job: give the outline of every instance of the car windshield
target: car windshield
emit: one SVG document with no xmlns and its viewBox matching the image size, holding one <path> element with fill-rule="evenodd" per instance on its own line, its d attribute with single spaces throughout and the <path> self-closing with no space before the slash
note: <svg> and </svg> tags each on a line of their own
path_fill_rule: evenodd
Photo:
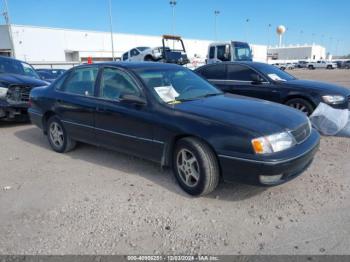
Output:
<svg viewBox="0 0 350 262">
<path fill-rule="evenodd" d="M 7 59 L 0 59 L 0 73 L 6 73 L 17 74 L 35 78 L 37 79 L 41 79 L 40 78 L 36 72 L 33 67 L 28 64 L 17 60 Z"/>
<path fill-rule="evenodd" d="M 233 47 L 234 51 L 235 60 L 238 61 L 251 61 L 252 59 L 252 55 L 251 50 L 248 44 L 242 43 L 234 43 Z"/>
<path fill-rule="evenodd" d="M 288 81 L 295 80 L 296 78 L 275 66 L 271 65 L 263 64 L 256 66 L 258 70 L 272 80 L 277 81 Z"/>
<path fill-rule="evenodd" d="M 156 69 L 153 68 L 149 69 L 134 69 L 135 73 L 140 76 L 144 83 L 158 99 L 158 101 L 170 104 L 179 103 L 186 101 L 194 100 L 206 97 L 219 95 L 223 93 L 188 69 L 176 68 L 158 68 Z"/>
</svg>

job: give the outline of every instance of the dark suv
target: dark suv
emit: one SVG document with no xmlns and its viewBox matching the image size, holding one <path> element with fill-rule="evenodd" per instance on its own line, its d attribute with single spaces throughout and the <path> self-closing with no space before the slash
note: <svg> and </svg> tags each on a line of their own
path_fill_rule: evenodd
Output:
<svg viewBox="0 0 350 262">
<path fill-rule="evenodd" d="M 42 81 L 32 66 L 24 62 L 14 59 L 6 57 L 0 57 L 0 120 L 17 120 L 22 121 L 28 119 L 27 112 L 30 91 L 33 87 L 44 86 L 49 83 Z"/>
</svg>

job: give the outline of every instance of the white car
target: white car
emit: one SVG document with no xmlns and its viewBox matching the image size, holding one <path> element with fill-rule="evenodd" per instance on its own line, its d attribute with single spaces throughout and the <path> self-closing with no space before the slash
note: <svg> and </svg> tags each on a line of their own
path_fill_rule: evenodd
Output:
<svg viewBox="0 0 350 262">
<path fill-rule="evenodd" d="M 145 61 L 158 61 L 161 57 L 162 54 L 159 48 L 143 47 L 137 47 L 125 52 L 122 56 L 122 61 L 130 62 Z"/>
<path fill-rule="evenodd" d="M 312 70 L 315 69 L 321 68 L 328 69 L 333 69 L 337 68 L 337 64 L 333 62 L 321 60 L 319 60 L 314 62 L 310 62 L 307 64 L 307 68 Z"/>
</svg>

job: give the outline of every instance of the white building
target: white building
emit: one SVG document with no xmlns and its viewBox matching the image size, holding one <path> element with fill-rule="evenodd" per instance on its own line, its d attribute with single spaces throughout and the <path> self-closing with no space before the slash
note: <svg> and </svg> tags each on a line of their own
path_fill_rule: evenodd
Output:
<svg viewBox="0 0 350 262">
<path fill-rule="evenodd" d="M 272 47 L 268 47 L 267 51 L 267 55 L 269 60 L 319 60 L 326 59 L 326 51 L 325 47 L 318 45 L 290 45 L 292 46 Z"/>
<path fill-rule="evenodd" d="M 13 53 L 16 58 L 33 64 L 68 63 L 66 62 L 77 63 L 87 61 L 88 57 L 91 57 L 93 61 L 101 61 L 112 60 L 111 36 L 109 32 L 104 32 L 42 27 L 22 25 L 12 25 L 9 27 L 6 25 L 0 25 L 0 55 L 8 55 Z M 162 36 L 156 36 L 127 34 L 115 33 L 113 36 L 114 41 L 115 57 L 118 58 L 125 52 L 134 47 L 141 46 L 157 47 L 162 45 Z M 200 64 L 206 59 L 208 47 L 212 41 L 208 40 L 184 39 L 186 50 L 190 60 Z M 253 51 L 256 56 L 258 61 L 266 61 L 266 47 L 252 45 Z"/>
</svg>

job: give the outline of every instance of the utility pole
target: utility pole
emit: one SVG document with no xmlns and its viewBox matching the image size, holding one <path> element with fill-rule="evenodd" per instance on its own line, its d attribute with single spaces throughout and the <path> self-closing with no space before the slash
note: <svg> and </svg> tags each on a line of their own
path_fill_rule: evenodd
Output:
<svg viewBox="0 0 350 262">
<path fill-rule="evenodd" d="M 214 13 L 214 29 L 215 37 L 215 41 L 218 41 L 218 37 L 217 24 L 217 17 L 220 13 L 220 12 L 219 10 L 215 10 Z"/>
<path fill-rule="evenodd" d="M 245 31 L 246 37 L 246 42 L 248 42 L 248 28 L 250 19 L 248 17 L 246 20 L 246 33 Z"/>
<path fill-rule="evenodd" d="M 112 11 L 112 7 L 111 0 L 109 0 L 109 15 L 110 25 L 111 41 L 112 53 L 112 57 L 113 61 L 115 61 L 114 44 L 113 32 L 113 28 Z"/>
<path fill-rule="evenodd" d="M 169 3 L 172 8 L 172 34 L 175 35 L 175 22 L 176 24 L 175 19 L 175 6 L 177 5 L 177 1 L 175 0 L 171 0 Z"/>
<path fill-rule="evenodd" d="M 271 32 L 271 26 L 273 25 L 269 24 L 268 25 L 268 46 L 269 48 L 271 41 L 270 43 L 271 38 L 270 40 Z"/>
<path fill-rule="evenodd" d="M 3 0 L 4 4 L 4 10 L 3 14 L 5 21 L 6 24 L 8 28 L 10 41 L 11 49 L 11 56 L 14 57 L 15 57 L 15 51 L 13 37 L 12 33 L 11 22 L 9 13 L 8 4 L 7 0 Z"/>
</svg>

